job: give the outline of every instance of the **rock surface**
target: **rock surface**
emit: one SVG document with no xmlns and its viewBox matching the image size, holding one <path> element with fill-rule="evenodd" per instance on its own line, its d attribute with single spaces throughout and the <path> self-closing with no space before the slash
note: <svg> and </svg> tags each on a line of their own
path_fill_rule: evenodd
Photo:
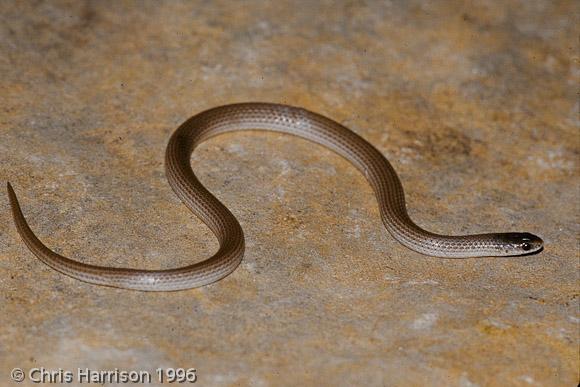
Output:
<svg viewBox="0 0 580 387">
<path fill-rule="evenodd" d="M 494 231 L 530 231 L 545 238 L 544 252 L 528 257 L 448 260 L 422 256 L 398 244 L 382 226 L 373 194 L 362 176 L 347 162 L 323 148 L 289 136 L 247 132 L 220 136 L 200 146 L 191 159 L 200 180 L 233 211 L 245 230 L 247 246 L 244 262 L 230 277 L 204 288 L 172 293 L 142 293 L 88 285 L 55 272 L 37 260 L 21 242 L 12 223 L 6 196 L 0 198 L 0 385 L 8 385 L 11 368 L 62 370 L 148 370 L 164 367 L 195 367 L 202 386 L 336 385 L 571 386 L 578 382 L 578 346 L 579 144 L 576 93 L 578 82 L 577 2 L 493 1 L 469 6 L 450 2 L 237 2 L 0 2 L 0 180 L 13 183 L 32 228 L 47 245 L 67 256 L 93 264 L 155 269 L 184 265 L 209 256 L 218 246 L 210 231 L 181 205 L 164 178 L 163 155 L 168 136 L 186 118 L 209 107 L 241 101 L 270 101 L 301 106 L 333 118 L 365 137 L 389 158 L 403 181 L 412 218 L 431 231 L 454 234 Z"/>
</svg>

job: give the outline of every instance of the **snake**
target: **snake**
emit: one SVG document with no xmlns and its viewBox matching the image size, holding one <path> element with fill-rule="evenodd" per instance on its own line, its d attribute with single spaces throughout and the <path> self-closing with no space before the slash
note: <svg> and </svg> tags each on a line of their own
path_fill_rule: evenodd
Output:
<svg viewBox="0 0 580 387">
<path fill-rule="evenodd" d="M 458 258 L 512 256 L 533 254 L 543 249 L 542 238 L 527 232 L 510 232 L 452 236 L 433 233 L 418 226 L 408 215 L 402 183 L 391 164 L 381 152 L 359 135 L 334 120 L 300 107 L 271 103 L 249 102 L 220 106 L 206 110 L 189 118 L 174 131 L 169 140 L 165 154 L 165 172 L 169 184 L 177 196 L 190 211 L 203 221 L 216 237 L 219 243 L 218 251 L 209 258 L 186 266 L 162 270 L 143 270 L 128 268 L 97 266 L 70 259 L 60 255 L 45 246 L 32 231 L 25 219 L 13 188 L 8 181 L 7 188 L 11 210 L 17 231 L 30 251 L 45 264 L 64 274 L 84 282 L 105 286 L 143 291 L 173 291 L 189 289 L 211 284 L 227 276 L 235 270 L 241 262 L 244 254 L 245 242 L 243 230 L 235 216 L 209 191 L 200 182 L 192 170 L 190 159 L 193 151 L 201 143 L 217 135 L 240 130 L 261 130 L 278 132 L 297 136 L 328 148 L 352 163 L 364 176 L 374 191 L 379 208 L 381 220 L 392 237 L 408 248 L 424 255 L 446 258 Z"/>
</svg>

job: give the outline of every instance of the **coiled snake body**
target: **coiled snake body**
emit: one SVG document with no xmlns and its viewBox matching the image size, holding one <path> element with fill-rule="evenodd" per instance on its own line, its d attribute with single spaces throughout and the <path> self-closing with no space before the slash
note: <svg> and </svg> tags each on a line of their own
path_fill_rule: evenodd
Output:
<svg viewBox="0 0 580 387">
<path fill-rule="evenodd" d="M 208 191 L 198 180 L 191 169 L 190 158 L 192 152 L 198 144 L 216 135 L 233 131 L 253 129 L 274 131 L 295 135 L 322 145 L 344 157 L 362 172 L 372 187 L 378 202 L 383 223 L 392 236 L 408 248 L 427 255 L 453 258 L 518 255 L 536 252 L 542 248 L 543 242 L 539 237 L 528 233 L 499 233 L 457 236 L 438 235 L 424 230 L 415 224 L 409 217 L 406 210 L 403 188 L 392 166 L 378 150 L 365 140 L 345 127 L 328 118 L 301 108 L 267 103 L 244 103 L 217 107 L 195 115 L 182 124 L 172 135 L 166 148 L 165 163 L 167 179 L 173 190 L 186 206 L 208 226 L 218 239 L 220 248 L 214 255 L 204 261 L 187 266 L 168 270 L 144 270 L 95 266 L 68 259 L 48 249 L 33 233 L 26 222 L 12 187 L 8 184 L 8 192 L 13 215 L 17 230 L 28 247 L 39 259 L 56 270 L 77 279 L 94 284 L 146 291 L 169 291 L 193 288 L 213 283 L 233 272 L 241 261 L 244 253 L 244 236 L 241 226 L 231 212 Z"/>
</svg>

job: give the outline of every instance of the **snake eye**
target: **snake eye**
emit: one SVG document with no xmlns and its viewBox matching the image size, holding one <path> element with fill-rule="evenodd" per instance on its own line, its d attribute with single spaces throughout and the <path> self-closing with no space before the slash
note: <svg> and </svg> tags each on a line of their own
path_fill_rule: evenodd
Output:
<svg viewBox="0 0 580 387">
<path fill-rule="evenodd" d="M 526 242 L 527 243 L 523 243 L 522 246 L 521 246 L 524 251 L 527 251 L 531 249 L 531 245 L 530 244 Z"/>
</svg>

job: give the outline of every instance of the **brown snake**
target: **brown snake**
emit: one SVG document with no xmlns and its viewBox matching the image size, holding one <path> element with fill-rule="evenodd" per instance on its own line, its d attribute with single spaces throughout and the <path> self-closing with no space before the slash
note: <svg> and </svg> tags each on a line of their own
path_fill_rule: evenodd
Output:
<svg viewBox="0 0 580 387">
<path fill-rule="evenodd" d="M 244 103 L 217 107 L 198 114 L 185 121 L 172 135 L 167 146 L 165 158 L 166 175 L 169 183 L 176 194 L 189 209 L 206 224 L 217 237 L 220 247 L 217 253 L 204 261 L 183 267 L 165 270 L 143 270 L 95 266 L 69 259 L 50 250 L 35 235 L 26 222 L 12 187 L 8 182 L 8 194 L 17 230 L 28 247 L 40 260 L 62 273 L 85 282 L 101 285 L 146 291 L 169 291 L 193 288 L 213 283 L 233 272 L 241 261 L 244 253 L 244 236 L 241 226 L 231 212 L 208 191 L 198 180 L 191 169 L 190 156 L 197 145 L 218 134 L 241 130 L 267 130 L 291 134 L 321 144 L 347 159 L 362 172 L 374 190 L 378 202 L 382 220 L 386 228 L 396 240 L 411 249 L 427 255 L 453 258 L 519 255 L 536 252 L 542 249 L 543 241 L 537 236 L 527 233 L 498 233 L 458 236 L 439 235 L 423 230 L 410 219 L 406 210 L 403 188 L 397 175 L 390 163 L 375 147 L 347 128 L 328 118 L 301 108 L 267 103 Z"/>
</svg>

